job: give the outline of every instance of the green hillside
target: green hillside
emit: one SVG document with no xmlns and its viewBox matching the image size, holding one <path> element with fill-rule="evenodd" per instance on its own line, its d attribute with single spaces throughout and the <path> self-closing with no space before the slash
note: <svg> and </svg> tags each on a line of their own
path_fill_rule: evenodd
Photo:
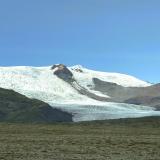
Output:
<svg viewBox="0 0 160 160">
<path fill-rule="evenodd" d="M 45 103 L 41 101 L 34 99 L 30 99 L 18 93 L 11 90 L 4 89 L 0 88 L 0 122 L 28 122 L 41 123 L 45 122 L 49 123 L 56 122 L 71 122 L 72 120 L 72 115 L 70 114 L 57 109 L 53 109 L 52 107 Z"/>
</svg>

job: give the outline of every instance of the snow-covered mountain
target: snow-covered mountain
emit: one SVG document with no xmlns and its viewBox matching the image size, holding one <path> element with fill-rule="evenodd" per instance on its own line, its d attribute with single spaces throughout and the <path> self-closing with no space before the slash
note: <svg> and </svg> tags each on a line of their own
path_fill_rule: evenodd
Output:
<svg viewBox="0 0 160 160">
<path fill-rule="evenodd" d="M 122 103 L 116 103 L 112 99 L 112 95 L 110 95 L 110 91 L 104 92 L 95 88 L 94 78 L 107 83 L 110 85 L 115 85 L 120 86 L 124 88 L 147 88 L 152 85 L 148 83 L 131 76 L 117 73 L 110 73 L 93 71 L 85 68 L 79 65 L 71 67 L 67 67 L 63 65 L 54 65 L 54 67 L 50 66 L 44 67 L 30 67 L 26 66 L 12 67 L 0 67 L 0 88 L 12 89 L 30 98 L 35 98 L 46 102 L 55 108 L 59 108 L 70 113 L 74 114 L 74 121 L 96 120 L 109 119 L 119 118 L 134 117 L 138 117 L 156 115 L 160 115 L 160 111 L 155 111 L 155 108 L 147 106 L 130 104 Z"/>
<path fill-rule="evenodd" d="M 85 68 L 80 65 L 76 65 L 68 68 L 72 71 L 72 72 L 77 80 L 81 84 L 85 86 L 89 85 L 93 85 L 93 81 L 92 80 L 93 78 L 97 78 L 103 81 L 114 83 L 115 83 L 122 86 L 127 87 L 143 87 L 150 86 L 151 84 L 136 78 L 132 76 L 118 73 L 102 72 L 90 70 Z M 79 69 L 79 71 L 81 70 L 83 72 L 78 72 Z"/>
</svg>

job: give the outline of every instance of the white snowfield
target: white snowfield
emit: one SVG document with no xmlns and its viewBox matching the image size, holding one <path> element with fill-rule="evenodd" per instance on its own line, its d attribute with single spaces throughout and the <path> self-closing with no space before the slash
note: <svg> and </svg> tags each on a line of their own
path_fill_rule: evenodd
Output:
<svg viewBox="0 0 160 160">
<path fill-rule="evenodd" d="M 70 113 L 74 114 L 73 120 L 75 121 L 98 120 L 111 119 L 131 117 L 139 117 L 155 115 L 160 115 L 160 112 L 156 111 L 151 107 L 133 105 L 129 104 L 103 102 L 92 99 L 84 95 L 82 95 L 74 89 L 71 85 L 60 79 L 54 75 L 52 69 L 51 71 L 51 66 L 45 67 L 31 67 L 21 66 L 19 67 L 0 67 L 0 87 L 2 88 L 11 89 L 30 98 L 35 98 L 43 101 L 49 104 L 54 107 L 59 108 Z M 93 86 L 92 78 L 98 78 L 104 81 L 112 82 L 126 87 L 129 86 L 140 87 L 144 87 L 152 85 L 148 83 L 137 79 L 131 76 L 126 75 L 117 73 L 110 73 L 98 72 L 86 69 L 81 66 L 72 66 L 74 67 L 69 67 L 78 83 L 83 87 L 87 88 L 90 91 L 100 96 L 106 96 L 99 92 L 96 92 L 90 89 L 89 89 L 88 85 Z M 77 67 L 83 71 L 82 73 L 76 71 Z"/>
<path fill-rule="evenodd" d="M 97 78 L 103 81 L 114 83 L 115 83 L 122 86 L 127 87 L 146 87 L 151 85 L 151 84 L 144 81 L 138 79 L 132 76 L 127 75 L 118 73 L 103 72 L 95 71 L 84 68 L 80 65 L 76 65 L 68 68 L 73 72 L 75 78 L 79 83 L 85 87 L 87 87 L 87 85 L 93 85 L 92 79 L 95 78 Z M 84 71 L 82 72 L 77 72 L 78 69 Z"/>
</svg>

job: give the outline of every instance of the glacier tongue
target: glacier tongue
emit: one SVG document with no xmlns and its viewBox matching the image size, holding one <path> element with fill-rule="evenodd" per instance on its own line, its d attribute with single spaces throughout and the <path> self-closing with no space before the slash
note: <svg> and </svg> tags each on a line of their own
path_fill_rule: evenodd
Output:
<svg viewBox="0 0 160 160">
<path fill-rule="evenodd" d="M 73 121 L 77 122 L 82 121 L 103 120 L 110 119 L 129 118 L 141 117 L 150 116 L 160 116 L 160 112 L 158 111 L 154 111 L 153 108 L 145 106 L 140 106 L 138 105 L 113 103 L 107 102 L 108 103 L 94 104 L 80 104 L 56 104 L 50 103 L 50 105 L 56 106 L 56 107 L 68 112 L 72 113 L 74 115 L 73 120 Z"/>
<path fill-rule="evenodd" d="M 47 67 L 29 67 L 24 66 L 20 67 L 0 67 L 0 87 L 8 89 L 12 89 L 30 98 L 35 98 L 43 101 L 48 103 L 54 107 L 59 108 L 68 112 L 72 113 L 74 116 L 74 121 L 97 120 L 118 118 L 133 117 L 137 117 L 155 115 L 160 115 L 160 112 L 152 110 L 154 108 L 148 107 L 138 106 L 129 104 L 125 104 L 104 102 L 98 101 L 90 98 L 84 95 L 80 94 L 69 84 L 54 75 L 52 69 L 51 71 L 51 66 Z M 77 67 L 71 67 L 69 68 L 80 85 L 87 88 L 89 86 L 93 85 L 92 80 L 93 77 L 96 77 L 100 79 L 111 81 L 114 83 L 120 83 L 126 86 L 147 86 L 151 85 L 147 83 L 130 76 L 119 74 L 111 73 L 107 73 L 92 71 L 84 68 L 80 66 L 77 66 L 83 71 L 78 73 L 75 69 Z"/>
</svg>

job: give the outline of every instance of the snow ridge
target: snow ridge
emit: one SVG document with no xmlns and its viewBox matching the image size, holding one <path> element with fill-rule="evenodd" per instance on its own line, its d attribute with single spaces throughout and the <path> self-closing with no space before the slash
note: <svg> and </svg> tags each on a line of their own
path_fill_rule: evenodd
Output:
<svg viewBox="0 0 160 160">
<path fill-rule="evenodd" d="M 92 84 L 92 80 L 93 78 L 97 78 L 103 81 L 114 83 L 115 83 L 122 86 L 127 87 L 146 87 L 151 85 L 151 84 L 144 81 L 138 79 L 132 76 L 119 73 L 102 72 L 90 70 L 85 68 L 80 65 L 75 65 L 77 66 L 69 67 L 69 68 L 74 74 L 75 77 L 80 83 L 86 85 L 84 86 L 90 85 Z M 75 70 L 79 69 L 83 71 L 83 72 L 80 73 Z"/>
</svg>

